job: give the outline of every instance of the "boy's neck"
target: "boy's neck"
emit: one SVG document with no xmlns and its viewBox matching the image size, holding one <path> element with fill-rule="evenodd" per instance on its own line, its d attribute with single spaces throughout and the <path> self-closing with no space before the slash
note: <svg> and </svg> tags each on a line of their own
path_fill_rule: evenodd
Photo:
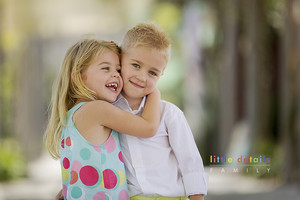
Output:
<svg viewBox="0 0 300 200">
<path fill-rule="evenodd" d="M 144 98 L 134 98 L 127 96 L 123 91 L 122 93 L 123 97 L 126 99 L 129 105 L 132 110 L 137 110 L 139 107 L 143 99 Z"/>
</svg>

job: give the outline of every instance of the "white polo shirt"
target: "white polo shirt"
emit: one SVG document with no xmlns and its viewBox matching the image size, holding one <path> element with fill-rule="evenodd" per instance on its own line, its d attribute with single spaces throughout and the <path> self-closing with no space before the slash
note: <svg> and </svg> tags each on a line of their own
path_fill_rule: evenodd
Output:
<svg viewBox="0 0 300 200">
<path fill-rule="evenodd" d="M 189 126 L 183 112 L 175 105 L 167 101 L 161 100 L 161 121 L 156 135 L 150 138 L 140 138 L 124 134 L 119 135 L 122 149 L 128 183 L 129 193 L 130 196 L 140 195 L 141 196 L 187 196 L 195 194 L 207 194 L 208 176 L 204 171 L 203 163 Z M 114 105 L 126 111 L 139 115 L 142 113 L 146 100 L 145 96 L 138 110 L 131 110 L 127 101 L 121 94 Z"/>
</svg>

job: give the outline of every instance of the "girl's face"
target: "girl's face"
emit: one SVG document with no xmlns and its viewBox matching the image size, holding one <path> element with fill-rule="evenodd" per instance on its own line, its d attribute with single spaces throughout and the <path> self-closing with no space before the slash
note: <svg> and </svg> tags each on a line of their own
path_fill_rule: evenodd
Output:
<svg viewBox="0 0 300 200">
<path fill-rule="evenodd" d="M 96 58 L 95 61 L 84 70 L 81 75 L 84 82 L 87 87 L 95 92 L 96 99 L 103 100 L 110 102 L 114 102 L 121 91 L 123 86 L 123 82 L 120 75 L 120 69 L 121 71 L 120 63 L 118 55 L 111 51 L 107 51 Z"/>
</svg>

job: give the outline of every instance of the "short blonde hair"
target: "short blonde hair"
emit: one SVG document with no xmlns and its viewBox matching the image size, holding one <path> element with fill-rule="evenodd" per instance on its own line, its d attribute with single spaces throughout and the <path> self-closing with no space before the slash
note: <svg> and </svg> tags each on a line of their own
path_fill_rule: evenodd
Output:
<svg viewBox="0 0 300 200">
<path fill-rule="evenodd" d="M 44 138 L 45 140 L 46 146 L 51 156 L 56 159 L 60 158 L 59 149 L 62 129 L 65 125 L 65 119 L 67 111 L 73 107 L 78 99 L 86 101 L 91 101 L 96 100 L 93 91 L 86 87 L 81 77 L 81 73 L 99 56 L 108 51 L 112 51 L 120 57 L 120 48 L 113 42 L 103 41 L 99 41 L 95 39 L 82 39 L 69 48 L 66 54 L 54 87 L 50 107 L 50 116 Z"/>
<path fill-rule="evenodd" d="M 168 60 L 170 56 L 171 52 L 171 43 L 169 38 L 166 32 L 159 26 L 153 22 L 144 22 L 138 24 L 129 30 L 128 30 L 123 39 L 121 45 L 122 53 L 126 53 L 126 52 L 129 48 L 133 48 L 141 46 L 151 48 L 160 51 L 166 58 Z"/>
</svg>

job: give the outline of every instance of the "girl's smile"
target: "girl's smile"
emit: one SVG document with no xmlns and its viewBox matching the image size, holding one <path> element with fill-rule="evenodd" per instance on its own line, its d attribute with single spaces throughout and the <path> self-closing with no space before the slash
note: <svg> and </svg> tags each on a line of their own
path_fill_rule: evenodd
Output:
<svg viewBox="0 0 300 200">
<path fill-rule="evenodd" d="M 96 58 L 94 62 L 88 66 L 82 73 L 82 79 L 87 87 L 93 91 L 97 99 L 106 101 L 111 102 L 115 101 L 117 97 L 121 91 L 123 86 L 123 82 L 120 75 L 120 64 L 118 55 L 110 51 L 107 51 Z"/>
</svg>

